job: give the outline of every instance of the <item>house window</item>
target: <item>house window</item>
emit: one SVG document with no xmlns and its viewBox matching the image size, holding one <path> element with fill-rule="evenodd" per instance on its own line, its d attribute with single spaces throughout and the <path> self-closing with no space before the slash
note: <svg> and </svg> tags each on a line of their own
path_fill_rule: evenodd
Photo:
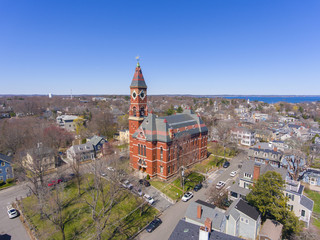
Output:
<svg viewBox="0 0 320 240">
<path fill-rule="evenodd" d="M 1 162 L 1 166 L 5 166 L 5 162 Z"/>
<path fill-rule="evenodd" d="M 146 146 L 144 146 L 144 156 L 146 156 Z"/>
<path fill-rule="evenodd" d="M 244 173 L 244 176 L 247 178 L 252 178 L 252 175 L 247 173 Z"/>
<path fill-rule="evenodd" d="M 164 148 L 160 147 L 160 160 L 163 160 L 163 149 Z"/>
<path fill-rule="evenodd" d="M 138 144 L 138 155 L 140 155 L 140 144 Z"/>
<path fill-rule="evenodd" d="M 302 210 L 301 212 L 301 216 L 304 217 L 305 217 L 305 210 Z"/>
<path fill-rule="evenodd" d="M 6 172 L 8 173 L 9 172 L 9 168 L 6 168 Z"/>
<path fill-rule="evenodd" d="M 163 166 L 160 166 L 160 173 L 163 174 Z"/>
</svg>

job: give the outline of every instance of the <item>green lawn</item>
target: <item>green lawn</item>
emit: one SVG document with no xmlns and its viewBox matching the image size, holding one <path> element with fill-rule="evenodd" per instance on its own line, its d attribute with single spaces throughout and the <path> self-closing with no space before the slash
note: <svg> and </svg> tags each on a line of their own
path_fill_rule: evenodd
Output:
<svg viewBox="0 0 320 240">
<path fill-rule="evenodd" d="M 109 223 L 103 234 L 103 239 L 127 239 L 134 235 L 137 231 L 143 227 L 154 218 L 154 216 L 158 214 L 158 211 L 146 204 L 142 209 L 138 209 L 125 218 L 123 218 L 145 201 L 126 190 L 121 190 L 123 191 L 120 195 L 111 211 Z M 91 217 L 91 210 L 85 202 L 84 198 L 89 197 L 88 193 L 84 192 L 81 197 L 77 197 L 77 185 L 72 181 L 67 183 L 64 193 L 71 198 L 77 199 L 63 210 L 74 213 L 77 217 L 67 224 L 65 229 L 66 239 L 88 239 L 92 237 L 92 233 L 96 230 Z M 23 199 L 23 212 L 36 229 L 39 239 L 62 239 L 61 233 L 57 229 L 52 223 L 45 219 L 41 219 L 37 205 L 37 200 L 34 195 L 33 196 Z M 106 183 L 106 189 L 110 187 L 107 181 Z"/>
<path fill-rule="evenodd" d="M 311 167 L 314 168 L 320 168 L 320 159 L 314 159 L 312 164 Z"/>
<path fill-rule="evenodd" d="M 305 188 L 305 191 L 304 191 L 308 197 L 312 199 L 314 202 L 314 207 L 313 211 L 318 214 L 320 214 L 320 193 L 313 191 L 309 189 Z"/>
<path fill-rule="evenodd" d="M 218 157 L 211 155 L 209 158 L 201 162 L 194 165 L 192 169 L 193 169 L 198 172 L 205 173 L 211 169 L 217 167 L 221 166 L 223 164 L 224 160 L 224 158 L 220 157 Z"/>
<path fill-rule="evenodd" d="M 313 216 L 317 218 L 315 219 L 313 219 L 313 225 L 317 227 L 320 231 L 320 219 L 316 217 L 319 216 L 320 212 L 320 193 L 313 191 L 309 189 L 305 188 L 305 194 L 314 201 Z"/>
<path fill-rule="evenodd" d="M 177 200 L 181 198 L 183 194 L 183 191 L 179 188 L 175 187 L 175 186 L 170 184 L 170 183 L 158 181 L 157 180 L 153 180 L 149 182 L 151 183 L 151 185 L 159 190 L 169 197 L 174 200 Z"/>
<path fill-rule="evenodd" d="M 204 180 L 205 178 L 204 176 L 198 173 L 194 172 L 193 172 L 184 178 L 184 189 L 185 191 L 192 190 L 194 187 L 196 185 Z M 176 186 L 178 188 L 182 188 L 180 180 L 180 177 L 178 177 L 178 178 L 174 180 L 172 184 Z"/>
<path fill-rule="evenodd" d="M 13 183 L 7 183 L 3 185 L 0 186 L 0 190 L 4 188 L 10 187 L 15 185 L 15 182 L 11 182 Z"/>
<path fill-rule="evenodd" d="M 224 156 L 224 150 L 223 146 L 222 146 L 217 143 L 210 143 L 208 146 L 208 151 L 212 152 L 214 155 L 223 156 Z M 237 152 L 233 149 L 227 148 L 226 146 L 225 151 L 225 157 L 227 157 L 231 158 L 237 155 Z"/>
</svg>

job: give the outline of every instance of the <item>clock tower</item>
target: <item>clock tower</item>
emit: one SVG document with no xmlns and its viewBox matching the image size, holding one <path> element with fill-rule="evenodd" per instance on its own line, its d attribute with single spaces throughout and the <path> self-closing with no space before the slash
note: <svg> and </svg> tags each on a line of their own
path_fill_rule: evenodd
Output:
<svg viewBox="0 0 320 240">
<path fill-rule="evenodd" d="M 144 80 L 144 79 L 140 65 L 138 61 L 132 81 L 130 87 L 130 97 L 129 120 L 129 124 L 130 146 L 130 158 L 133 151 L 133 145 L 132 136 L 139 127 L 148 113 L 147 112 L 147 86 Z"/>
</svg>

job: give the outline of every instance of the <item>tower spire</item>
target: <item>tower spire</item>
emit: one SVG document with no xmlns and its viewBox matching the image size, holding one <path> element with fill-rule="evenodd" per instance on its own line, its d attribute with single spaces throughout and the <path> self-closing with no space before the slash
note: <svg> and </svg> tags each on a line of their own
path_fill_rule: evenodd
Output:
<svg viewBox="0 0 320 240">
<path fill-rule="evenodd" d="M 136 57 L 137 63 L 137 67 L 140 67 L 140 62 L 139 64 L 140 58 L 139 56 Z"/>
</svg>

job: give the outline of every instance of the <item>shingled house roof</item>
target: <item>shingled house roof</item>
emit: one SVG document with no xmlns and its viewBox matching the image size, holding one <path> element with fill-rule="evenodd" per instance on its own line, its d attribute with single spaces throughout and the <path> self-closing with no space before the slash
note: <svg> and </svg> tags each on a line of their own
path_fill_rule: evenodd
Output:
<svg viewBox="0 0 320 240">
<path fill-rule="evenodd" d="M 12 157 L 5 155 L 0 153 L 0 160 L 3 161 L 4 161 L 10 164 L 12 163 Z"/>
<path fill-rule="evenodd" d="M 136 68 L 135 71 L 133 79 L 131 83 L 130 88 L 135 87 L 144 88 L 146 89 L 147 87 L 146 83 L 145 83 L 141 68 L 140 67 L 139 63 L 138 63 Z"/>
<path fill-rule="evenodd" d="M 204 123 L 198 115 L 193 113 L 191 110 L 184 110 L 184 113 L 163 117 L 157 117 L 153 114 L 149 113 L 135 133 L 133 134 L 133 138 L 144 138 L 148 141 L 152 141 L 169 142 L 173 141 L 173 138 L 178 138 L 184 135 L 195 135 L 200 133 L 204 133 L 208 132 L 208 130 Z"/>
</svg>

